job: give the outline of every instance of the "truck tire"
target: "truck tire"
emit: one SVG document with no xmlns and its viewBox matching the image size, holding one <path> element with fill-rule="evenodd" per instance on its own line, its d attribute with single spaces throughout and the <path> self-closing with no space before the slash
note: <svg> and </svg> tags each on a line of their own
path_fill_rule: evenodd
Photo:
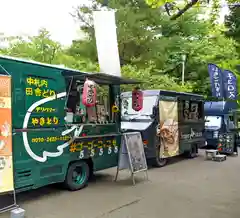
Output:
<svg viewBox="0 0 240 218">
<path fill-rule="evenodd" d="M 155 156 L 157 157 L 153 160 L 153 166 L 156 167 L 160 168 L 161 167 L 165 166 L 167 163 L 167 158 L 160 158 L 159 156 Z"/>
<path fill-rule="evenodd" d="M 155 167 L 159 168 L 165 166 L 167 163 L 167 158 L 160 158 L 159 155 L 160 151 L 160 147 L 159 145 L 156 149 L 156 156 L 152 161 L 152 165 Z"/>
<path fill-rule="evenodd" d="M 84 161 L 80 161 L 70 164 L 70 165 L 68 169 L 64 183 L 66 188 L 71 191 L 74 191 L 79 190 L 87 186 L 88 184 L 89 179 L 90 171 L 89 165 Z"/>
<path fill-rule="evenodd" d="M 194 144 L 192 145 L 191 146 L 190 152 L 189 150 L 187 153 L 188 158 L 193 158 L 197 157 L 198 151 L 198 146 Z"/>
</svg>

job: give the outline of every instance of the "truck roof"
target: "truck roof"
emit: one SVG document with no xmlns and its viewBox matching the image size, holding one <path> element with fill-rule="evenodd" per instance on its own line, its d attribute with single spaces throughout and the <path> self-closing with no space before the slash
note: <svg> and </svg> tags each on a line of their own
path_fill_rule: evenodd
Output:
<svg viewBox="0 0 240 218">
<path fill-rule="evenodd" d="M 85 79 L 86 77 L 91 78 L 96 82 L 100 84 L 111 84 L 115 85 L 126 84 L 138 84 L 142 82 L 136 80 L 110 75 L 110 74 L 90 72 L 85 72 L 70 68 L 65 67 L 60 65 L 55 65 L 38 62 L 36 61 L 23 59 L 4 55 L 0 55 L 0 59 L 10 60 L 12 61 L 24 63 L 33 65 L 37 65 L 41 66 L 56 69 L 60 69 L 58 70 L 62 71 L 62 75 L 66 77 L 77 78 Z"/>
<path fill-rule="evenodd" d="M 206 116 L 212 116 L 228 114 L 229 113 L 237 108 L 237 103 L 232 101 L 214 101 L 216 102 L 212 101 L 208 101 L 210 102 L 205 102 L 204 107 L 204 112 Z"/>
<path fill-rule="evenodd" d="M 193 94 L 195 93 L 179 92 L 167 90 L 143 90 L 144 95 L 159 95 L 176 96 L 185 96 L 194 97 L 200 99 L 198 98 L 202 99 L 204 98 L 203 95 Z M 124 92 L 123 91 L 122 96 L 127 96 L 131 94 L 131 92 Z"/>
<path fill-rule="evenodd" d="M 56 65 L 48 64 L 40 62 L 35 61 L 33 60 L 20 58 L 8 56 L 6 55 L 2 55 L 1 53 L 0 58 L 1 59 L 11 60 L 14 61 L 24 63 L 37 65 L 51 68 L 63 70 L 67 70 L 72 71 L 79 72 L 78 70 L 70 68 L 64 67 L 61 65 Z"/>
</svg>

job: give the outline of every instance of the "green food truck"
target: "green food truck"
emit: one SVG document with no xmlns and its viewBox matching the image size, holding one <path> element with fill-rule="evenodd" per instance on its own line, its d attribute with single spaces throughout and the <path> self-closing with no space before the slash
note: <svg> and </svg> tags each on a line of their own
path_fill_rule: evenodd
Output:
<svg viewBox="0 0 240 218">
<path fill-rule="evenodd" d="M 30 61 L 4 56 L 0 56 L 0 74 L 11 77 L 12 132 L 12 149 L 14 180 L 14 185 L 16 192 L 24 191 L 55 183 L 62 183 L 70 190 L 78 190 L 86 186 L 91 175 L 95 171 L 106 169 L 117 165 L 119 147 L 121 142 L 120 111 L 120 84 L 133 84 L 138 82 L 132 80 L 100 73 L 87 73 L 76 70 Z M 86 80 L 93 81 L 96 85 L 97 99 L 94 107 L 86 107 L 82 102 L 82 97 L 83 87 Z M 6 151 L 6 147 L 0 145 L 0 166 L 5 166 L 7 161 L 4 155 Z M 90 90 L 90 95 L 95 94 Z M 0 117 L 5 117 L 2 113 Z M 4 84 L 0 83 L 0 87 Z"/>
<path fill-rule="evenodd" d="M 121 127 L 123 132 L 140 131 L 142 136 L 143 142 L 148 163 L 160 168 L 165 165 L 169 157 L 177 156 L 177 155 L 185 153 L 191 158 L 196 157 L 199 148 L 203 147 L 205 144 L 205 140 L 203 136 L 204 126 L 204 96 L 196 94 L 162 90 L 143 90 L 142 95 L 143 101 L 141 110 L 137 111 L 133 110 L 132 101 L 132 92 L 125 92 L 121 94 L 122 107 L 121 111 L 122 117 Z"/>
</svg>

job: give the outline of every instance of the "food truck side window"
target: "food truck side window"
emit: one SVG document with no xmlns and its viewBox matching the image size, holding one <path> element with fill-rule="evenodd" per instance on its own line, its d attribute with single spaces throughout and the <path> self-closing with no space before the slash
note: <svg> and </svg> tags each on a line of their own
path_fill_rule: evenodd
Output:
<svg viewBox="0 0 240 218">
<path fill-rule="evenodd" d="M 203 119 L 202 104 L 201 106 L 202 102 L 200 101 L 184 101 L 183 104 L 183 119 L 186 120 L 193 120 L 191 121 Z"/>
<path fill-rule="evenodd" d="M 96 85 L 97 91 L 97 100 L 95 105 L 90 107 L 85 106 L 82 101 L 83 86 L 83 82 L 78 81 L 73 79 L 72 84 L 70 81 L 68 88 L 69 92 L 67 101 L 66 106 L 66 110 L 67 116 L 71 118 L 66 120 L 68 120 L 68 122 L 77 123 L 105 123 L 110 122 L 109 111 L 109 86 L 107 85 Z M 69 87 L 71 83 L 71 87 L 69 89 Z"/>
<path fill-rule="evenodd" d="M 182 109 L 183 115 L 183 119 L 185 120 L 189 120 L 190 105 L 190 102 L 188 101 L 183 101 L 183 105 L 182 103 L 183 107 Z"/>
<path fill-rule="evenodd" d="M 111 122 L 110 117 L 110 90 L 109 85 L 101 85 L 97 86 L 97 102 L 96 107 L 97 117 L 97 121 L 98 123 L 102 123 Z"/>
</svg>

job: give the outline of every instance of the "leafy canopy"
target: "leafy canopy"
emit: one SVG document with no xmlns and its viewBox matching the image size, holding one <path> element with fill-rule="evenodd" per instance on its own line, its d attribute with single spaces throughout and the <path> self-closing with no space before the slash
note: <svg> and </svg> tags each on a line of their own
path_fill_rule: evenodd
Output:
<svg viewBox="0 0 240 218">
<path fill-rule="evenodd" d="M 146 3 L 145 0 L 108 0 L 108 9 L 116 9 L 116 16 L 119 51 L 123 76 L 140 79 L 144 82 L 141 88 L 148 89 L 168 89 L 180 91 L 191 91 L 203 94 L 210 94 L 209 78 L 207 68 L 207 63 L 213 63 L 217 64 L 224 69 L 229 69 L 236 73 L 236 65 L 240 63 L 238 48 L 239 43 L 238 38 L 238 33 L 237 15 L 230 14 L 231 18 L 227 18 L 226 22 L 226 26 L 214 23 L 215 18 L 211 14 L 210 19 L 203 19 L 206 12 L 205 7 L 193 7 L 185 12 L 177 19 L 170 19 L 164 8 L 153 8 Z M 65 48 L 57 42 L 51 39 L 50 33 L 45 29 L 40 29 L 38 35 L 33 37 L 6 37 L 1 33 L 0 38 L 7 40 L 9 46 L 5 48 L 0 49 L 0 53 L 20 57 L 27 58 L 42 62 L 53 64 L 58 64 L 84 71 L 98 71 L 98 62 L 92 17 L 92 11 L 106 7 L 104 1 L 98 0 L 92 0 L 92 6 L 80 5 L 73 15 L 79 22 L 81 31 L 85 33 L 85 37 L 79 40 L 74 40 L 69 48 Z M 186 55 L 185 68 L 185 79 L 184 86 L 181 86 L 182 70 L 182 55 Z M 235 21 L 233 26 L 231 21 Z"/>
</svg>

